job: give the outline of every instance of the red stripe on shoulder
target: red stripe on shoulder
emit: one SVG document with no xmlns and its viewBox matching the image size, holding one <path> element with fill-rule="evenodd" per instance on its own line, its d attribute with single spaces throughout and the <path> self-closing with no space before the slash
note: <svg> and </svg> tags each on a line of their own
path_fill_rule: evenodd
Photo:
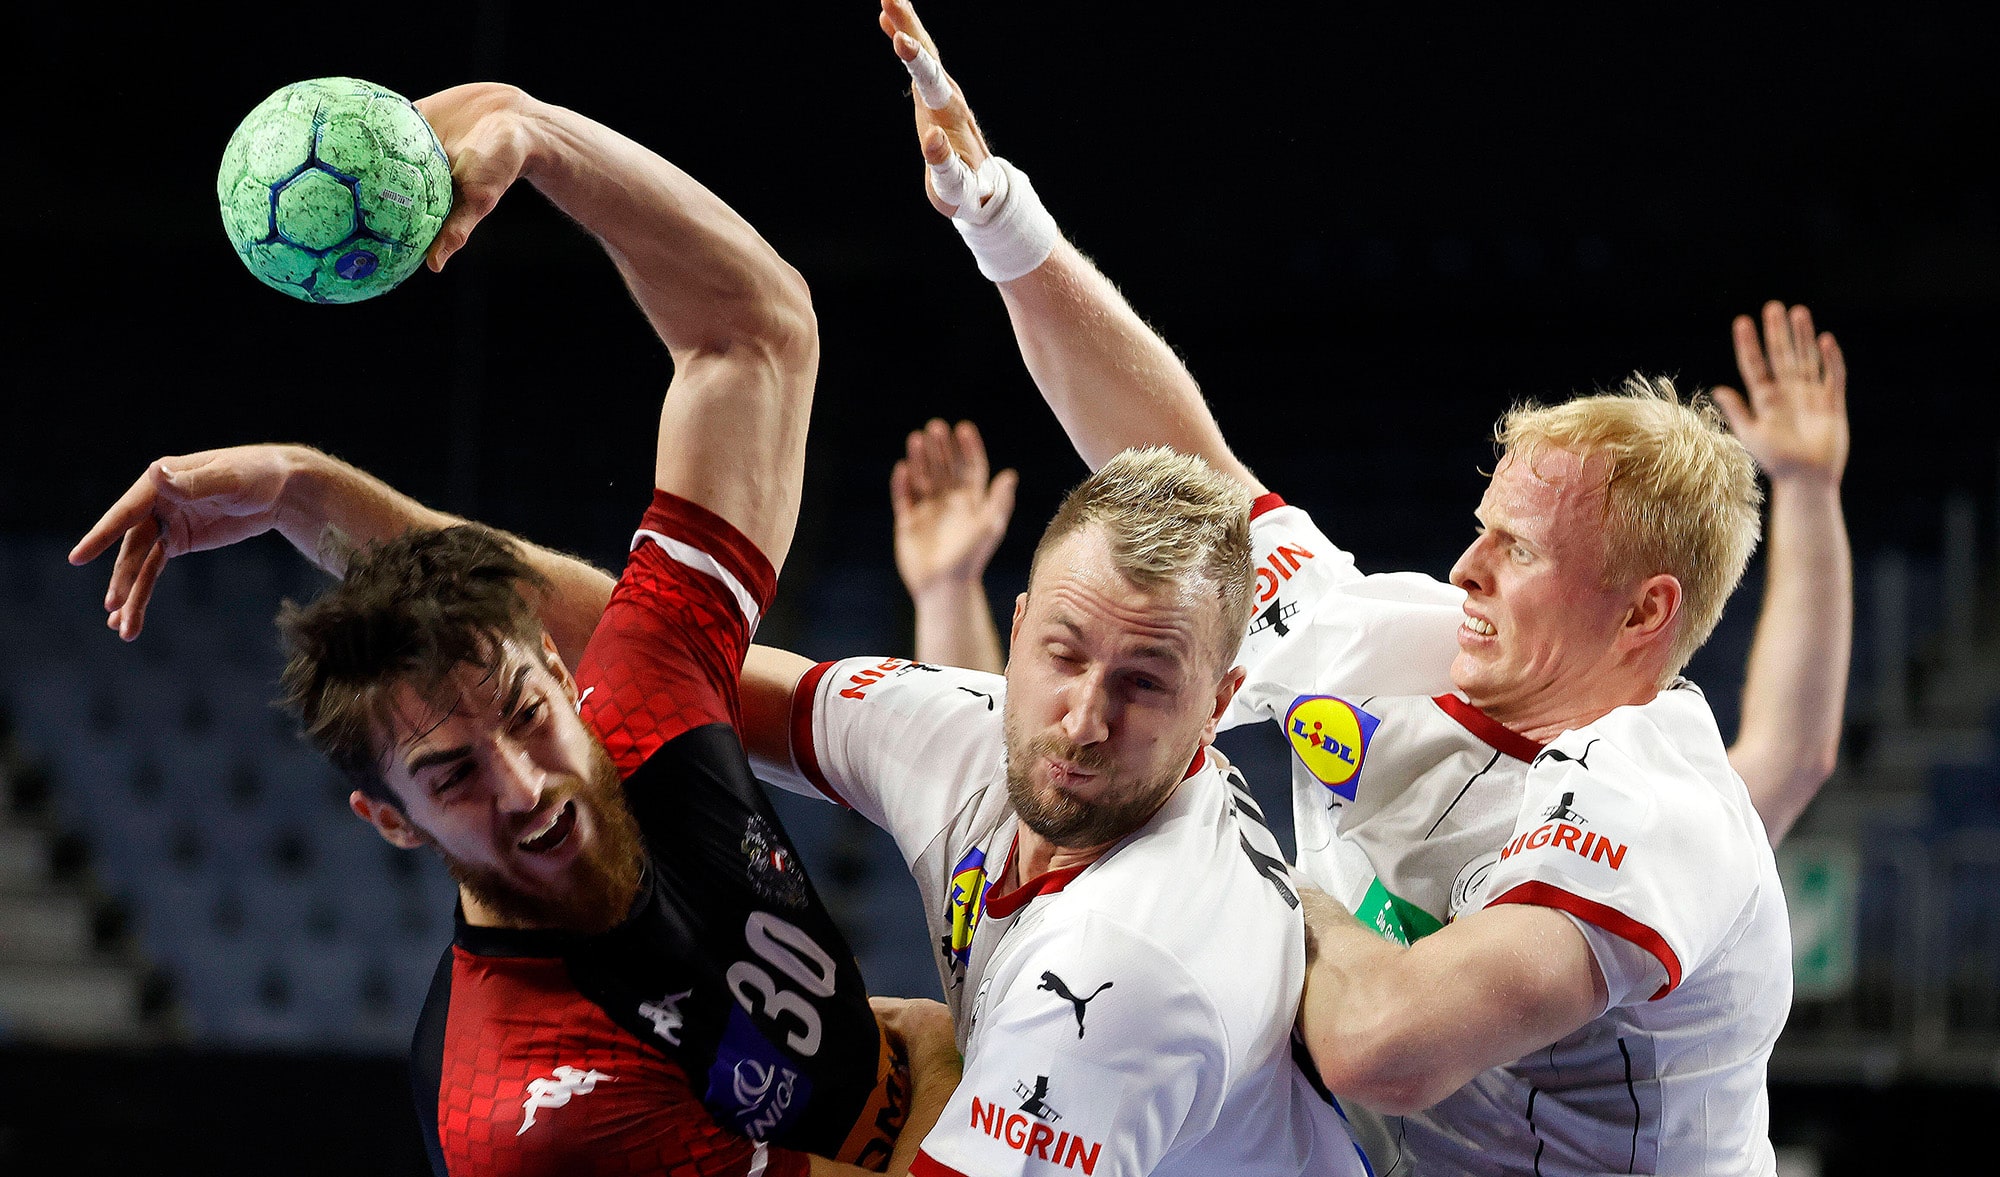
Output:
<svg viewBox="0 0 2000 1177">
<path fill-rule="evenodd" d="M 1515 886 L 1485 904 L 1489 907 L 1509 903 L 1553 908 L 1564 911 L 1605 931 L 1623 938 L 1652 954 L 1663 966 L 1668 980 L 1647 1000 L 1660 1000 L 1678 986 L 1682 977 L 1682 969 L 1676 953 L 1658 932 L 1611 907 L 1577 895 L 1547 882 L 1531 880 Z"/>
<path fill-rule="evenodd" d="M 911 1177 L 967 1177 L 967 1175 L 936 1160 L 920 1150 L 912 1161 L 909 1171 Z"/>
<path fill-rule="evenodd" d="M 830 800 L 848 809 L 852 808 L 827 781 L 820 765 L 814 740 L 814 709 L 819 683 L 835 663 L 821 662 L 810 668 L 801 678 L 794 688 L 791 705 L 790 737 L 793 757 L 801 772 L 814 787 Z"/>
<path fill-rule="evenodd" d="M 641 528 L 683 540 L 713 557 L 733 574 L 756 602 L 760 612 L 768 610 L 776 591 L 776 573 L 769 559 L 748 537 L 725 519 L 697 503 L 665 491 L 655 489 L 651 504 L 643 516 Z"/>
<path fill-rule="evenodd" d="M 1256 497 L 1253 501 L 1249 517 L 1253 520 L 1272 510 L 1285 506 L 1285 502 L 1280 495 L 1274 492 L 1269 492 Z"/>
<path fill-rule="evenodd" d="M 1433 702 L 1469 732 L 1492 748 L 1523 762 L 1532 762 L 1545 746 L 1506 727 L 1466 701 L 1448 693 L 1433 697 Z"/>
</svg>

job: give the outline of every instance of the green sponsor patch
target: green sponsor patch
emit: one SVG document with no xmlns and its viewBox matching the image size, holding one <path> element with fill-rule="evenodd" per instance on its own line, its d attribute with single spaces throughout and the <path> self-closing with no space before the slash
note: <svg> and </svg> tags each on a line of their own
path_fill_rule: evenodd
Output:
<svg viewBox="0 0 2000 1177">
<path fill-rule="evenodd" d="M 1436 931 L 1443 926 L 1441 922 L 1421 907 L 1389 891 L 1378 877 L 1372 881 L 1356 911 L 1356 917 L 1385 938 L 1400 944 L 1407 945 Z"/>
</svg>

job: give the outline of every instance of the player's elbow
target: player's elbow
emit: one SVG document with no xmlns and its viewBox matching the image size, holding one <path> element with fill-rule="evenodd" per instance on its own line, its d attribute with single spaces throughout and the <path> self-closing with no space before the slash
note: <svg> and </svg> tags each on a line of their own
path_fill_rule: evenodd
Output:
<svg viewBox="0 0 2000 1177">
<path fill-rule="evenodd" d="M 1455 1087 L 1438 1081 L 1413 1057 L 1411 1052 L 1386 1036 L 1370 1041 L 1355 1038 L 1340 1046 L 1308 1039 L 1313 1059 L 1328 1090 L 1340 1099 L 1355 1102 L 1382 1115 L 1408 1115 L 1423 1111 L 1441 1101 Z"/>
</svg>

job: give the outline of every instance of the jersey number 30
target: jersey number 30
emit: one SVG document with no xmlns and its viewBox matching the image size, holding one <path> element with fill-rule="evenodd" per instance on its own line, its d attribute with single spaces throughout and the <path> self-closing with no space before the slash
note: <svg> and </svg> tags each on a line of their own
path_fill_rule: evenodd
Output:
<svg viewBox="0 0 2000 1177">
<path fill-rule="evenodd" d="M 750 913 L 743 931 L 749 948 L 760 959 L 815 998 L 831 997 L 836 989 L 836 965 L 830 956 L 803 930 L 777 916 L 759 911 Z M 775 1022 L 790 1020 L 798 1025 L 786 1034 L 789 1046 L 805 1058 L 815 1055 L 820 1045 L 822 1029 L 820 1014 L 813 1004 L 794 989 L 782 987 L 765 968 L 746 959 L 729 967 L 725 978 L 745 1011 Z"/>
</svg>

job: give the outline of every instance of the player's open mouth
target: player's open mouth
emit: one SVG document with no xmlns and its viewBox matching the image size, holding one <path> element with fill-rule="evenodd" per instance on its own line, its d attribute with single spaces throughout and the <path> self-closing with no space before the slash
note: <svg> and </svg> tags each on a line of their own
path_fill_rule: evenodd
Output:
<svg viewBox="0 0 2000 1177">
<path fill-rule="evenodd" d="M 576 826 L 576 812 L 573 800 L 565 800 L 549 817 L 544 825 L 516 844 L 524 851 L 536 854 L 545 853 L 563 844 Z"/>
<path fill-rule="evenodd" d="M 1465 620 L 1462 624 L 1462 628 L 1473 634 L 1481 636 L 1493 636 L 1497 631 L 1496 627 L 1488 620 L 1467 614 Z"/>
</svg>

